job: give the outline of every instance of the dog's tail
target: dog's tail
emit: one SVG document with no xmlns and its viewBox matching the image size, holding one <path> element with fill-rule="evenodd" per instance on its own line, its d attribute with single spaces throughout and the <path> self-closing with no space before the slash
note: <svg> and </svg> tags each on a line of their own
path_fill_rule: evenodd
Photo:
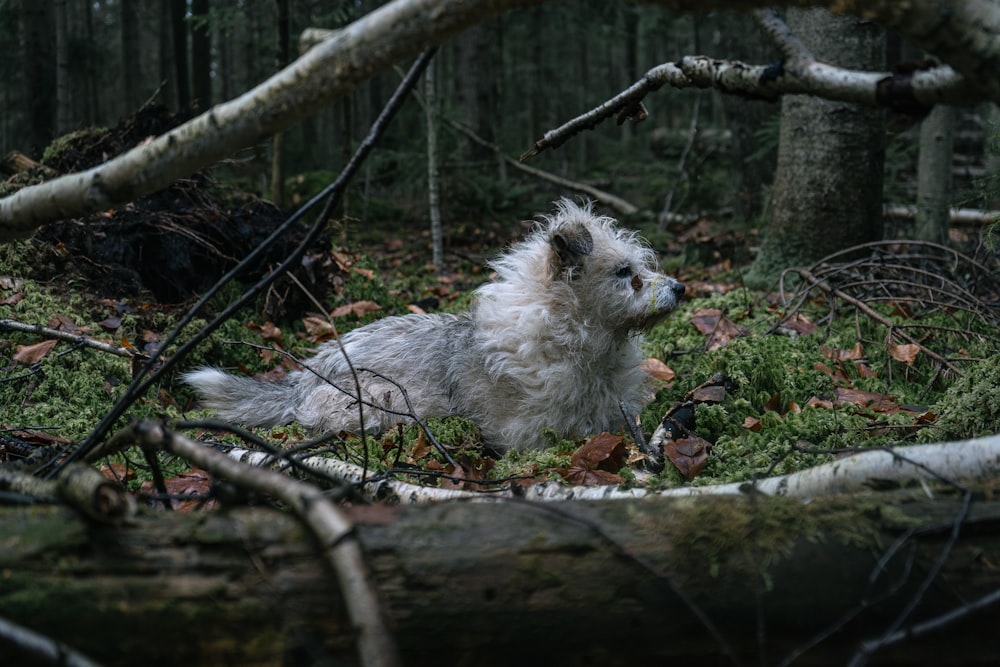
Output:
<svg viewBox="0 0 1000 667">
<path fill-rule="evenodd" d="M 275 382 L 266 382 L 229 374 L 215 368 L 203 367 L 182 374 L 182 381 L 195 388 L 201 396 L 203 405 L 216 411 L 220 419 L 253 427 L 279 425 L 294 421 L 293 408 L 297 404 L 294 385 L 287 379 Z"/>
</svg>

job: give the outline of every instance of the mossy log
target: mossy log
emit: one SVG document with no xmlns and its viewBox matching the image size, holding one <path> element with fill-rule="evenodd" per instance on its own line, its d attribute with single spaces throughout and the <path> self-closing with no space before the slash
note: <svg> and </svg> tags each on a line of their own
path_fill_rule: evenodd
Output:
<svg viewBox="0 0 1000 667">
<path fill-rule="evenodd" d="M 1000 501 L 972 501 L 956 542 L 949 539 L 964 504 L 947 494 L 933 500 L 903 492 L 802 500 L 758 495 L 541 504 L 518 502 L 377 508 L 358 513 L 357 533 L 406 664 L 507 665 L 512 663 L 651 664 L 654 658 L 682 658 L 694 664 L 730 664 L 727 649 L 744 663 L 777 664 L 824 632 L 830 634 L 794 664 L 844 664 L 863 641 L 880 638 L 913 598 L 920 602 L 898 627 L 903 629 L 967 605 L 1000 588 Z M 310 535 L 291 517 L 270 509 L 249 508 L 191 513 L 146 513 L 123 527 L 94 524 L 63 507 L 0 509 L 0 616 L 59 640 L 106 665 L 303 665 L 356 663 L 352 633 L 335 582 Z M 984 607 L 939 630 L 874 651 L 873 664 L 992 664 L 997 658 L 998 607 Z M 918 588 L 944 553 L 944 567 L 925 593 Z M 9 645 L 0 644 L 0 664 L 24 664 Z"/>
</svg>

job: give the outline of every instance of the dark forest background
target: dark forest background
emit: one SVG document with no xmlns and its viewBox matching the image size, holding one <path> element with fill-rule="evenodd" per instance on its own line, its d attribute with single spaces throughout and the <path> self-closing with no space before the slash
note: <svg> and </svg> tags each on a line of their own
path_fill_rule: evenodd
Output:
<svg viewBox="0 0 1000 667">
<path fill-rule="evenodd" d="M 19 150 L 37 159 L 54 137 L 87 126 L 113 126 L 154 97 L 170 111 L 189 116 L 250 89 L 297 55 L 297 36 L 307 27 L 338 28 L 383 3 L 370 1 L 333 3 L 308 0 L 168 0 L 31 2 L 10 0 L 0 3 L 0 47 L 10 56 L 2 60 L 0 152 Z M 542 6 L 486 22 L 445 45 L 435 60 L 441 118 L 457 120 L 516 157 L 544 133 L 627 87 L 652 66 L 689 54 L 705 52 L 763 62 L 776 59 L 763 43 L 748 15 L 682 16 L 623 3 L 585 2 Z M 750 159 L 757 177 L 741 197 L 752 200 L 772 169 L 778 104 L 727 99 L 713 92 L 666 91 L 648 102 L 652 117 L 640 126 L 604 124 L 536 162 L 538 166 L 567 177 L 595 183 L 655 211 L 672 183 L 696 103 L 699 107 L 700 156 L 686 166 L 699 174 L 686 187 L 696 190 L 674 201 L 683 207 L 699 200 L 731 204 L 739 198 L 724 172 L 710 174 L 698 165 Z M 307 190 L 312 180 L 299 175 L 340 168 L 398 82 L 397 72 L 377 77 L 350 96 L 286 133 L 284 163 L 292 198 L 298 183 Z M 425 123 L 420 106 L 408 104 L 366 170 L 363 195 L 402 201 L 424 201 L 426 188 Z M 445 206 L 502 207 L 521 187 L 492 152 L 445 128 L 440 137 Z M 270 142 L 235 156 L 233 174 L 261 193 L 270 193 Z M 723 144 L 735 136 L 736 152 L 730 155 Z"/>
<path fill-rule="evenodd" d="M 152 104 L 171 118 L 155 134 L 254 87 L 298 55 L 298 36 L 309 26 L 336 30 L 384 3 L 374 1 L 322 2 L 315 0 L 155 0 L 55 1 L 0 0 L 0 46 L 8 56 L 1 61 L 0 155 L 17 150 L 39 161 L 54 138 L 86 127 L 113 128 Z M 453 129 L 457 121 L 510 157 L 519 156 L 547 131 L 603 102 L 639 79 L 651 67 L 696 53 L 760 64 L 777 62 L 779 56 L 747 14 L 679 15 L 654 7 L 592 1 L 546 5 L 487 21 L 445 44 L 435 59 L 436 117 L 445 227 L 455 220 L 475 224 L 487 218 L 517 220 L 569 191 L 513 169 L 500 155 Z M 705 215 L 726 226 L 767 224 L 782 105 L 708 91 L 662 89 L 645 100 L 650 118 L 638 125 L 607 122 L 536 158 L 530 164 L 567 179 L 595 186 L 637 205 L 643 215 L 625 224 L 640 227 L 659 213 L 661 232 L 665 214 Z M 401 78 L 400 70 L 379 75 L 350 95 L 284 133 L 277 165 L 273 162 L 275 143 L 267 140 L 236 155 L 213 172 L 228 183 L 290 208 L 329 183 L 346 161 Z M 427 121 L 421 104 L 408 103 L 348 194 L 346 210 L 363 219 L 427 218 Z M 996 195 L 976 180 L 997 169 L 987 149 L 993 104 L 959 110 L 954 119 L 954 154 L 939 158 L 952 161 L 951 205 L 991 209 Z M 920 121 L 889 119 L 882 196 L 884 204 L 914 204 Z M 923 57 L 890 33 L 885 41 L 885 66 Z M 904 236 L 911 232 L 904 226 L 888 234 Z"/>
</svg>

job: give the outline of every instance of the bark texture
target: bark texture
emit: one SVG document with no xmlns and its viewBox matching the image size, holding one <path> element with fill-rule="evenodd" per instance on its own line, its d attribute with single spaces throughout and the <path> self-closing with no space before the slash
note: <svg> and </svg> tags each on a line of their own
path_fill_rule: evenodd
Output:
<svg viewBox="0 0 1000 667">
<path fill-rule="evenodd" d="M 949 536 L 963 507 L 959 498 L 901 493 L 820 498 L 811 502 L 763 495 L 541 505 L 519 502 L 370 509 L 358 515 L 358 535 L 406 664 L 503 665 L 514 663 L 653 664 L 654 659 L 681 658 L 696 664 L 728 664 L 727 648 L 745 664 L 777 664 L 824 631 L 831 633 L 795 664 L 845 664 L 861 641 L 881 637 L 915 595 L 919 602 L 902 627 L 960 608 L 1000 587 L 1000 501 L 973 502 L 958 542 L 949 548 Z M 3 617 L 62 641 L 106 665 L 315 665 L 323 657 L 354 664 L 353 636 L 335 582 L 306 532 L 287 515 L 263 509 L 144 516 L 125 528 L 90 525 L 63 508 L 4 509 L 0 515 L 5 531 L 0 543 L 0 607 Z M 872 653 L 871 664 L 988 664 L 995 659 L 994 630 L 1000 614 L 991 606 L 924 637 L 908 639 Z M 926 593 L 914 594 L 926 574 L 943 555 L 944 568 Z M 0 644 L 0 661 L 16 665 L 11 648 Z M 716 628 L 713 636 L 699 615 Z"/>
<path fill-rule="evenodd" d="M 884 114 L 882 110 L 794 95 L 783 97 L 777 168 L 775 176 L 772 219 L 764 231 L 760 253 L 746 281 L 750 287 L 771 288 L 784 269 L 810 265 L 822 257 L 850 246 L 876 240 L 881 237 L 882 218 L 881 207 L 884 155 Z M 860 21 L 853 17 L 836 17 L 823 9 L 791 9 L 788 13 L 788 25 L 821 60 L 859 69 L 881 69 L 885 50 L 884 33 L 878 26 Z"/>
<path fill-rule="evenodd" d="M 952 192 L 953 140 L 957 114 L 954 107 L 939 105 L 922 121 L 920 129 L 916 230 L 916 238 L 942 244 L 947 242 Z"/>
</svg>

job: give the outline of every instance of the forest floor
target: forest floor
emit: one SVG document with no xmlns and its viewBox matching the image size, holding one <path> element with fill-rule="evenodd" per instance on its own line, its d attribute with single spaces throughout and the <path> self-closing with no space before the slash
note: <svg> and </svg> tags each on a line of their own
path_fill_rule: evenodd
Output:
<svg viewBox="0 0 1000 667">
<path fill-rule="evenodd" d="M 762 293 L 743 289 L 739 278 L 755 236 L 702 218 L 651 236 L 666 268 L 689 286 L 685 304 L 647 337 L 650 404 L 640 417 L 646 437 L 663 423 L 675 436 L 665 445 L 666 467 L 652 475 L 636 475 L 644 459 L 627 431 L 573 443 L 552 437 L 548 450 L 499 456 L 482 448 L 475 426 L 463 419 L 430 420 L 429 427 L 462 469 L 458 470 L 414 427 L 363 443 L 344 433 L 332 447 L 340 458 L 413 475 L 420 483 L 476 489 L 517 480 L 520 485 L 556 477 L 571 483 L 641 483 L 652 487 L 729 482 L 796 471 L 865 448 L 1000 433 L 1000 412 L 992 395 L 1000 381 L 997 259 L 989 253 L 974 256 L 910 241 L 875 244 L 788 275 L 785 292 Z M 0 458 L 17 460 L 82 440 L 125 391 L 144 357 L 156 350 L 195 300 L 287 218 L 285 211 L 203 173 L 117 211 L 56 223 L 0 252 L 0 436 Z M 175 372 L 207 362 L 270 378 L 282 375 L 321 341 L 387 314 L 463 310 L 474 288 L 489 279 L 486 260 L 529 230 L 532 223 L 463 211 L 446 228 L 447 267 L 428 266 L 430 237 L 422 216 L 372 201 L 369 209 L 355 198 L 347 215 L 327 229 L 295 266 L 178 363 Z M 45 171 L 17 172 L 4 187 L 8 192 L 38 177 L 85 168 L 163 128 L 163 118 L 136 117 L 110 133 L 75 134 L 44 160 Z M 302 236 L 301 227 L 269 244 L 260 259 L 213 297 L 180 338 L 182 343 L 287 255 Z M 124 417 L 203 418 L 191 393 L 169 377 L 131 406 Z M 209 492 L 208 476 L 173 461 L 167 489 L 183 496 Z M 108 461 L 107 470 L 150 492 L 150 472 L 143 461 L 123 457 Z M 288 448 L 308 437 L 295 425 L 258 431 L 259 436 Z M 118 352 L 94 348 L 85 341 L 101 340 Z M 46 326 L 45 332 L 18 329 L 10 324 Z M 232 443 L 240 439 L 212 431 L 210 436 Z"/>
</svg>

